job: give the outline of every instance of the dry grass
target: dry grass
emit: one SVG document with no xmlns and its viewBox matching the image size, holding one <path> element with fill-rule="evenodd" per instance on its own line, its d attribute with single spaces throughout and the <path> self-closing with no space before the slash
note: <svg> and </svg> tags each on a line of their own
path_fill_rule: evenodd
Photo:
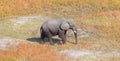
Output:
<svg viewBox="0 0 120 61">
<path fill-rule="evenodd" d="M 26 42 L 22 42 L 18 45 L 20 46 L 17 46 L 17 48 L 12 47 L 11 49 L 4 51 L 0 50 L 0 61 L 66 61 L 64 57 L 61 56 L 63 55 L 61 55 L 55 50 L 51 48 L 53 47 L 45 45 L 41 45 L 37 43 L 30 43 Z"/>
<path fill-rule="evenodd" d="M 1 0 L 0 3 L 0 15 L 1 13 L 0 17 L 1 19 L 15 16 L 28 15 L 36 14 L 40 14 L 51 15 L 59 17 L 64 16 L 69 17 L 73 17 L 74 14 L 75 16 L 74 17 L 78 16 L 81 17 L 83 15 L 98 11 L 114 10 L 119 10 L 120 6 L 120 1 L 118 0 L 91 0 L 93 1 L 89 0 Z"/>
<path fill-rule="evenodd" d="M 119 38 L 120 37 L 119 33 L 120 34 L 119 30 L 120 28 L 120 27 L 118 27 L 120 23 L 119 24 L 120 20 L 119 17 L 120 17 L 119 13 L 120 15 L 120 11 L 109 11 L 105 12 L 99 12 L 87 15 L 83 16 L 81 19 L 81 24 L 77 25 L 80 26 L 82 25 L 83 27 L 84 28 L 89 31 L 91 31 L 96 34 L 99 34 L 99 38 L 101 36 L 102 37 L 110 39 L 113 38 Z"/>
</svg>

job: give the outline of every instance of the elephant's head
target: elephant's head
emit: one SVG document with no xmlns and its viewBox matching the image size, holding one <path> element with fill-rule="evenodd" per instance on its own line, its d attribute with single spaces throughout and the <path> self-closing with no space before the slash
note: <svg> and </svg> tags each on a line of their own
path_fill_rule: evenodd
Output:
<svg viewBox="0 0 120 61">
<path fill-rule="evenodd" d="M 77 43 L 77 27 L 76 29 L 75 24 L 73 20 L 71 19 L 63 19 L 66 20 L 62 23 L 61 27 L 64 31 L 65 30 L 71 29 L 74 33 L 76 41 L 76 45 Z"/>
</svg>

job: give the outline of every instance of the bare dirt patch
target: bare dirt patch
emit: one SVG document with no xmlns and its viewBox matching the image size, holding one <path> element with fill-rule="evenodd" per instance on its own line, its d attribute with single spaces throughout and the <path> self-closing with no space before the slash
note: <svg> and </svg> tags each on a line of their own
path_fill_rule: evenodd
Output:
<svg viewBox="0 0 120 61">
<path fill-rule="evenodd" d="M 11 47 L 13 46 L 16 47 L 19 45 L 19 41 L 17 41 L 13 39 L 8 37 L 9 38 L 5 37 L 7 38 L 1 38 L 0 41 L 0 50 L 7 50 Z"/>
<path fill-rule="evenodd" d="M 103 51 L 96 51 L 82 50 L 65 50 L 61 51 L 61 53 L 67 55 L 67 58 L 72 58 L 73 61 L 79 60 L 78 61 L 84 60 L 82 61 L 90 61 L 88 59 L 92 59 L 91 60 L 95 59 L 96 60 L 102 57 L 109 57 L 107 58 L 114 57 L 119 57 L 120 56 L 120 52 L 118 51 L 107 52 Z M 86 58 L 87 58 L 87 59 L 86 59 Z"/>
<path fill-rule="evenodd" d="M 15 27 L 17 25 L 22 25 L 29 21 L 35 20 L 39 20 L 40 19 L 45 21 L 46 20 L 51 18 L 49 16 L 49 18 L 45 16 L 37 15 L 33 15 L 29 16 L 22 16 L 9 19 L 7 20 L 10 21 L 14 22 Z"/>
</svg>

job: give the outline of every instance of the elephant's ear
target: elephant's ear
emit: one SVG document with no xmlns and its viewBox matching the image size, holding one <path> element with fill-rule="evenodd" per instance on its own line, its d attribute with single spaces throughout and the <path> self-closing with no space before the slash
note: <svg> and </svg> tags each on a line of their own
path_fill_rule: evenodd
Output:
<svg viewBox="0 0 120 61">
<path fill-rule="evenodd" d="M 69 29 L 70 26 L 69 25 L 67 22 L 63 22 L 61 25 L 61 29 L 65 30 Z"/>
</svg>

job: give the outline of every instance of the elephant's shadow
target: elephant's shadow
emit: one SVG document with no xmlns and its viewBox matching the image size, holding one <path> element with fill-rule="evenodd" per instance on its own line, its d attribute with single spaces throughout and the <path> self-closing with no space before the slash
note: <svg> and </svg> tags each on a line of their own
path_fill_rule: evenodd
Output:
<svg viewBox="0 0 120 61">
<path fill-rule="evenodd" d="M 39 43 L 43 40 L 41 38 L 37 37 L 31 37 L 33 38 L 28 38 L 25 40 L 32 42 L 37 42 Z M 59 44 L 60 39 L 52 38 L 53 42 Z M 50 42 L 46 39 L 45 38 L 45 43 L 48 42 Z"/>
</svg>

